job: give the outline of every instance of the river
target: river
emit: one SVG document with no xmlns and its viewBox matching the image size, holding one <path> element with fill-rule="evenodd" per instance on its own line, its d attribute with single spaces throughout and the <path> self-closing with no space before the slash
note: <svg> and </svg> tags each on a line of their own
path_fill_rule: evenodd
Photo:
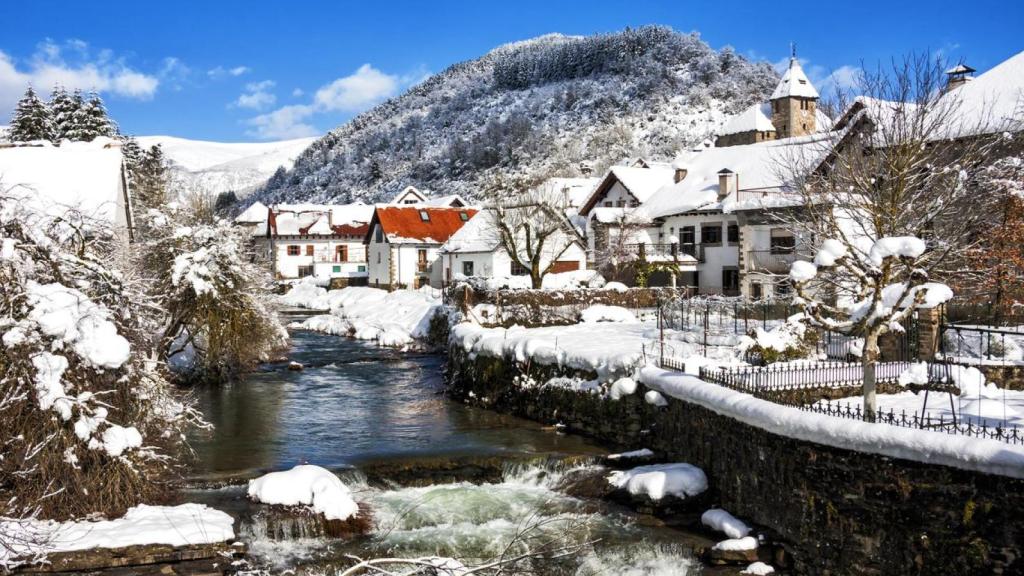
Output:
<svg viewBox="0 0 1024 576">
<path fill-rule="evenodd" d="M 592 542 L 581 555 L 533 564 L 534 574 L 682 575 L 713 572 L 694 559 L 691 550 L 709 544 L 706 539 L 664 525 L 658 520 L 603 501 L 568 495 L 566 488 L 579 473 L 595 473 L 595 459 L 606 451 L 589 440 L 528 421 L 452 402 L 443 395 L 443 358 L 433 355 L 409 354 L 339 337 L 296 330 L 289 359 L 304 364 L 304 371 L 289 370 L 286 364 L 271 364 L 238 383 L 199 390 L 198 404 L 215 429 L 192 438 L 196 459 L 185 498 L 213 505 L 239 518 L 238 535 L 247 541 L 255 566 L 268 572 L 330 573 L 347 562 L 346 553 L 362 557 L 442 555 L 474 562 L 496 557 L 523 526 L 535 526 L 534 534 L 541 538 L 558 536 L 573 542 Z M 356 499 L 371 512 L 374 528 L 369 535 L 346 541 L 332 540 L 300 527 L 286 538 L 257 514 L 245 497 L 245 481 L 264 472 L 285 469 L 300 463 L 316 464 L 335 471 L 356 493 Z"/>
</svg>

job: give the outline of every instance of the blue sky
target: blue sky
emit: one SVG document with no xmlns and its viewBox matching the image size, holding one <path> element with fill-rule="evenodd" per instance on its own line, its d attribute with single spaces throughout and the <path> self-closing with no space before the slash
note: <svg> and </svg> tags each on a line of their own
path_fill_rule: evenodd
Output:
<svg viewBox="0 0 1024 576">
<path fill-rule="evenodd" d="M 835 71 L 915 50 L 935 51 L 983 70 L 1024 49 L 1024 2 L 980 0 L 970 2 L 934 1 L 791 2 L 794 14 L 787 14 L 778 2 L 651 0 L 570 2 L 523 0 L 500 2 L 262 2 L 258 1 L 80 2 L 2 0 L 0 4 L 0 124 L 4 122 L 29 81 L 47 93 L 54 82 L 99 89 L 124 132 L 143 135 L 160 134 L 225 141 L 252 141 L 320 134 L 448 64 L 476 57 L 497 45 L 546 33 L 591 34 L 650 24 L 665 24 L 681 31 L 697 31 L 715 48 L 731 45 L 741 54 L 774 62 L 784 60 L 793 41 L 813 80 L 820 81 Z"/>
</svg>

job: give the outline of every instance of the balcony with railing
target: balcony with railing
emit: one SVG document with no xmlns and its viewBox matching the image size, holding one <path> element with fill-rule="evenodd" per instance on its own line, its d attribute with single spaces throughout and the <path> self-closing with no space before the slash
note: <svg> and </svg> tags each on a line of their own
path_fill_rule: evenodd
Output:
<svg viewBox="0 0 1024 576">
<path fill-rule="evenodd" d="M 648 261 L 667 262 L 679 261 L 684 263 L 692 258 L 698 262 L 704 262 L 704 254 L 701 246 L 692 244 L 646 243 L 637 243 L 625 245 L 627 253 Z"/>
<path fill-rule="evenodd" d="M 750 271 L 758 271 L 779 274 L 783 274 L 788 273 L 793 262 L 802 258 L 794 248 L 788 247 L 781 248 L 778 247 L 765 250 L 751 250 L 747 251 L 747 269 Z"/>
<path fill-rule="evenodd" d="M 739 205 L 750 208 L 769 208 L 774 207 L 797 206 L 803 204 L 803 197 L 801 193 L 792 190 L 777 188 L 759 188 L 755 189 L 741 189 L 736 192 L 737 202 Z"/>
</svg>

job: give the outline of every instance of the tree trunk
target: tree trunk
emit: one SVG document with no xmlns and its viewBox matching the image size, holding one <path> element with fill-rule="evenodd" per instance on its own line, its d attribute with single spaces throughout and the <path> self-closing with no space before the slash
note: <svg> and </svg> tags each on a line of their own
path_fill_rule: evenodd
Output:
<svg viewBox="0 0 1024 576">
<path fill-rule="evenodd" d="M 872 331 L 865 338 L 865 344 L 862 356 L 863 376 L 863 421 L 874 422 L 877 409 L 876 386 L 875 370 L 877 361 L 879 356 L 878 339 L 878 334 Z"/>
<path fill-rule="evenodd" d="M 539 264 L 535 262 L 531 264 L 531 276 L 532 288 L 537 290 L 542 289 L 543 276 L 540 271 Z"/>
</svg>

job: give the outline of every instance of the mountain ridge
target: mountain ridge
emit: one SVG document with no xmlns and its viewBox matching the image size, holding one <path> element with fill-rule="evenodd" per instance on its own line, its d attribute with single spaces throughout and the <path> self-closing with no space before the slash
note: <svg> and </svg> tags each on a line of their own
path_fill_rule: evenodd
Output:
<svg viewBox="0 0 1024 576">
<path fill-rule="evenodd" d="M 779 78 L 768 63 L 751 63 L 728 48 L 713 50 L 696 33 L 684 34 L 658 25 L 613 33 L 581 37 L 552 34 L 499 46 L 478 58 L 453 65 L 327 133 L 299 155 L 292 170 L 279 171 L 250 198 L 264 203 L 380 201 L 407 185 L 477 200 L 496 177 L 547 174 L 577 176 L 586 165 L 598 172 L 630 156 L 669 161 L 676 152 L 713 136 L 729 116 L 767 97 Z"/>
</svg>

